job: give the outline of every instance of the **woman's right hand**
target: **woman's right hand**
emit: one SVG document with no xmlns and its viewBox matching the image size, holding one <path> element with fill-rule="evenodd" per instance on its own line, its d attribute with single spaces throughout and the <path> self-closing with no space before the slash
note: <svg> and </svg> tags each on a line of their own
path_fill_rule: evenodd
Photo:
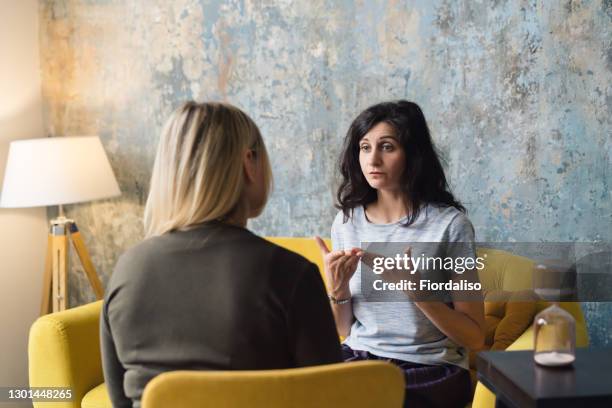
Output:
<svg viewBox="0 0 612 408">
<path fill-rule="evenodd" d="M 337 299 L 346 299 L 351 297 L 349 285 L 349 281 L 356 271 L 357 265 L 362 254 L 362 250 L 358 248 L 354 248 L 350 250 L 330 251 L 324 241 L 317 235 L 315 239 L 321 251 L 324 262 L 324 270 L 327 281 L 328 290 L 330 295 Z"/>
</svg>

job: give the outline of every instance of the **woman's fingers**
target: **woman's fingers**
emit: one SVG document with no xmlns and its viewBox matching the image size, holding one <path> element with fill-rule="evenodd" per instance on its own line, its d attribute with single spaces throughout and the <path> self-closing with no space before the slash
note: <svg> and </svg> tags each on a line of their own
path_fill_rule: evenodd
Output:
<svg viewBox="0 0 612 408">
<path fill-rule="evenodd" d="M 362 262 L 371 268 L 375 267 L 374 266 L 374 260 L 377 258 L 385 258 L 381 255 L 366 251 L 362 251 L 361 256 L 360 258 Z"/>
<path fill-rule="evenodd" d="M 324 256 L 330 253 L 330 251 L 325 242 L 319 236 L 315 236 L 314 238 L 318 245 L 321 251 Z"/>
<path fill-rule="evenodd" d="M 360 256 L 363 251 L 362 249 L 357 247 L 353 247 L 351 250 L 351 252 L 353 255 L 357 255 Z"/>
<path fill-rule="evenodd" d="M 324 241 L 320 237 L 316 236 L 315 239 L 324 257 L 328 277 L 336 283 L 341 284 L 341 285 L 347 283 L 354 274 L 362 252 L 360 248 L 355 248 L 344 250 L 330 251 Z"/>
<path fill-rule="evenodd" d="M 332 251 L 334 252 L 329 252 L 325 255 L 324 260 L 330 265 L 336 262 L 340 259 L 345 256 L 343 251 Z"/>
<path fill-rule="evenodd" d="M 359 257 L 355 256 L 353 256 L 348 266 L 348 278 L 352 277 L 355 273 L 359 262 Z"/>
<path fill-rule="evenodd" d="M 346 268 L 347 264 L 350 262 L 351 258 L 351 256 L 347 256 L 345 253 L 337 262 L 337 271 L 341 273 L 343 273 Z"/>
</svg>

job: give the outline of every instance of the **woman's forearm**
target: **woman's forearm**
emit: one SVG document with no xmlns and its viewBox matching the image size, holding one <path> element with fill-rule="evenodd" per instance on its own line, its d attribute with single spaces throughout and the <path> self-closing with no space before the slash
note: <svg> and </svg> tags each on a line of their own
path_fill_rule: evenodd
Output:
<svg viewBox="0 0 612 408">
<path fill-rule="evenodd" d="M 338 334 L 343 337 L 347 337 L 350 331 L 354 318 L 352 306 L 352 301 L 347 302 L 349 303 L 339 304 L 331 303 L 334 318 L 337 328 Z M 344 287 L 339 290 L 333 291 L 330 294 L 336 299 L 351 299 L 351 293 L 349 287 Z"/>
<path fill-rule="evenodd" d="M 479 318 L 474 319 L 462 311 L 456 310 L 441 302 L 414 302 L 417 306 L 439 330 L 457 344 L 471 350 L 478 350 L 482 348 L 484 344 L 484 324 L 483 319 Z M 475 304 L 468 307 L 475 309 L 475 315 L 480 316 L 481 312 L 482 304 Z"/>
<path fill-rule="evenodd" d="M 332 301 L 331 305 L 334 318 L 338 333 L 342 337 L 348 336 L 354 317 L 352 309 L 351 294 L 349 284 L 351 278 L 355 272 L 360 258 L 357 254 L 359 250 L 356 248 L 331 252 L 323 240 L 319 237 L 314 237 L 321 250 L 324 261 L 324 268 L 327 288 L 329 295 L 338 300 L 344 300 L 349 299 L 348 303 L 337 304 Z"/>
<path fill-rule="evenodd" d="M 352 306 L 351 302 L 345 304 L 339 305 L 332 303 L 332 310 L 334 318 L 337 328 L 338 334 L 343 337 L 347 337 L 350 331 L 354 318 L 352 310 Z"/>
</svg>

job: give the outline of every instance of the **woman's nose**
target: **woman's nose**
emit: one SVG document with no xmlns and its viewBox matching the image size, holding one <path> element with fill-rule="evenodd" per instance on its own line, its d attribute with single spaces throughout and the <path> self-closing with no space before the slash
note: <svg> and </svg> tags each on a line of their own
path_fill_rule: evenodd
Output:
<svg viewBox="0 0 612 408">
<path fill-rule="evenodd" d="M 371 165 L 376 165 L 381 163 L 381 156 L 379 151 L 377 150 L 373 150 L 369 157 L 368 163 Z"/>
</svg>

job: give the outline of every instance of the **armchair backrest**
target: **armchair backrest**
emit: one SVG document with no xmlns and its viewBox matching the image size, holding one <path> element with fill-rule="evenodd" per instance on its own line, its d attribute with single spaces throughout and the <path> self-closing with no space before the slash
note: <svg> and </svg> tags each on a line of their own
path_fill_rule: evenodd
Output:
<svg viewBox="0 0 612 408">
<path fill-rule="evenodd" d="M 402 407 L 404 395 L 404 375 L 399 368 L 390 363 L 379 361 L 361 361 L 363 362 L 342 363 L 292 369 L 249 371 L 177 371 L 164 373 L 151 380 L 145 388 L 142 401 L 142 408 L 222 407 L 229 408 L 247 407 L 258 408 L 344 406 L 353 408 L 368 407 Z"/>
<path fill-rule="evenodd" d="M 59 402 L 51 404 L 58 407 L 73 408 L 81 407 L 81 400 L 86 393 L 104 381 L 102 369 L 99 334 L 99 318 L 102 305 L 102 301 L 97 301 L 82 306 L 43 316 L 37 319 L 30 329 L 28 349 L 29 371 L 29 383 L 31 387 L 67 387 L 72 388 L 73 401 Z M 47 407 L 50 403 L 42 402 L 35 402 L 34 406 Z"/>
</svg>

